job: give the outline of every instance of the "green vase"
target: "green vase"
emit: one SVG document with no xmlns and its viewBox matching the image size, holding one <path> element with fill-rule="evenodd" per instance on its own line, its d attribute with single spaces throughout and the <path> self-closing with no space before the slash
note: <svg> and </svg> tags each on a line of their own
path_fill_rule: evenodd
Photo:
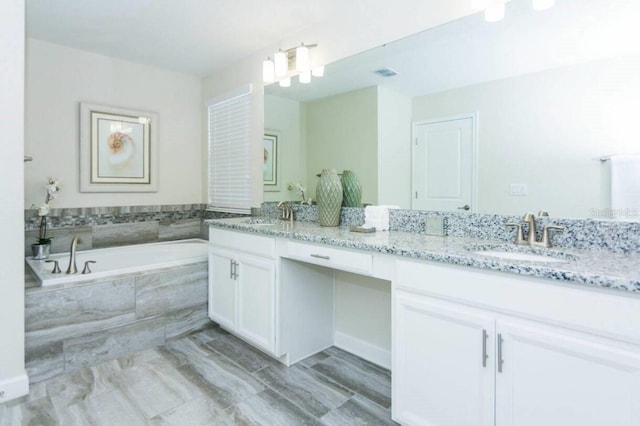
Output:
<svg viewBox="0 0 640 426">
<path fill-rule="evenodd" d="M 361 207 L 362 188 L 360 183 L 355 173 L 349 170 L 344 170 L 341 177 L 341 182 L 343 189 L 343 207 Z"/>
<path fill-rule="evenodd" d="M 343 190 L 341 181 L 335 169 L 323 169 L 316 190 L 316 195 L 318 210 L 319 224 L 322 226 L 338 226 L 340 219 L 340 214 L 343 198 Z"/>
</svg>

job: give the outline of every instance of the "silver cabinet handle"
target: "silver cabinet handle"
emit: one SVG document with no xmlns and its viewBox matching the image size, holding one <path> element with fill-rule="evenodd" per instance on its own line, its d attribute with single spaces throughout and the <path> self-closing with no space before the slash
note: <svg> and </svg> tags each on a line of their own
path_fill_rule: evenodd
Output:
<svg viewBox="0 0 640 426">
<path fill-rule="evenodd" d="M 485 328 L 482 331 L 482 367 L 485 368 L 487 367 L 487 362 L 488 358 L 487 347 L 488 334 Z"/>
<path fill-rule="evenodd" d="M 502 349 L 503 351 L 503 344 L 504 340 L 502 336 L 503 335 L 499 333 L 497 336 L 497 367 L 498 373 L 502 373 L 503 369 L 503 365 L 504 363 Z"/>
<path fill-rule="evenodd" d="M 330 260 L 330 256 L 323 255 L 317 254 L 312 254 L 309 256 L 316 258 L 318 258 L 326 260 Z"/>
<path fill-rule="evenodd" d="M 459 209 L 467 211 L 470 210 L 470 206 L 469 205 L 465 205 L 461 207 L 456 208 Z"/>
<path fill-rule="evenodd" d="M 230 260 L 230 279 L 234 279 L 234 273 L 233 269 L 234 265 L 234 261 L 232 260 Z"/>
<path fill-rule="evenodd" d="M 234 279 L 236 279 L 237 280 L 239 276 L 238 271 L 238 262 L 234 261 L 233 260 L 234 266 L 233 264 L 233 269 Z"/>
</svg>

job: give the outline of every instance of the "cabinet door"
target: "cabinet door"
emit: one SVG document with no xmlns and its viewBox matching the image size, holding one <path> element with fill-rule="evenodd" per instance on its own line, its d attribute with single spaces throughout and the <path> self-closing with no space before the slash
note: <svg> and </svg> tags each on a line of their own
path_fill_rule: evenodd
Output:
<svg viewBox="0 0 640 426">
<path fill-rule="evenodd" d="M 496 424 L 500 426 L 506 425 L 527 426 L 565 426 L 569 425 L 592 426 L 610 425 L 623 426 L 640 426 L 640 349 L 614 341 L 581 334 L 558 328 L 530 322 L 506 319 L 497 321 L 498 340 L 502 339 L 502 368 L 496 374 Z"/>
<path fill-rule="evenodd" d="M 238 316 L 237 333 L 247 340 L 270 352 L 274 352 L 275 348 L 275 268 L 274 261 L 260 259 L 249 256 L 240 256 L 237 281 L 238 289 Z"/>
<path fill-rule="evenodd" d="M 236 288 L 237 282 L 233 277 L 233 267 L 231 255 L 223 251 L 210 248 L 209 257 L 209 279 L 208 310 L 210 318 L 222 326 L 230 330 L 234 330 L 236 323 Z"/>
<path fill-rule="evenodd" d="M 398 290 L 393 294 L 393 365 L 392 369 L 393 391 L 392 399 L 393 419 L 403 424 L 438 426 L 452 425 L 467 426 L 479 425 L 488 426 L 494 424 L 494 362 L 492 349 L 494 330 L 494 317 L 472 308 Z"/>
</svg>

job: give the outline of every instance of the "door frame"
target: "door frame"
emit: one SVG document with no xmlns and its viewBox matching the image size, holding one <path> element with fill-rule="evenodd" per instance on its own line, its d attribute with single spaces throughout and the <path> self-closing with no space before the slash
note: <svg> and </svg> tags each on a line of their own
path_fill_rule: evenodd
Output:
<svg viewBox="0 0 640 426">
<path fill-rule="evenodd" d="M 416 147 L 418 142 L 417 135 L 417 128 L 418 126 L 463 119 L 472 119 L 472 171 L 471 206 L 470 213 L 477 213 L 478 204 L 478 157 L 479 155 L 478 142 L 479 114 L 476 110 L 476 112 L 437 117 L 423 120 L 417 120 L 412 122 L 411 135 L 411 191 L 410 195 L 411 199 L 411 209 L 415 210 L 415 202 L 416 178 L 415 174 L 416 168 Z"/>
</svg>

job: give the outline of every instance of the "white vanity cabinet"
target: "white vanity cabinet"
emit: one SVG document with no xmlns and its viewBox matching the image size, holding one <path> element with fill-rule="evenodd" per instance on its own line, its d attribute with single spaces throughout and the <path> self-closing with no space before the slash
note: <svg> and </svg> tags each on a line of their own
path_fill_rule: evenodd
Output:
<svg viewBox="0 0 640 426">
<path fill-rule="evenodd" d="M 393 288 L 393 405 L 394 420 L 407 425 L 513 425 L 518 426 L 553 425 L 640 425 L 640 403 L 637 397 L 640 391 L 640 299 L 597 291 L 570 288 L 530 278 L 427 263 L 400 261 L 398 267 L 398 276 Z"/>
<path fill-rule="evenodd" d="M 209 270 L 209 291 L 208 302 L 209 317 L 231 332 L 270 353 L 275 353 L 276 343 L 276 288 L 275 243 L 274 238 L 216 229 L 210 229 Z"/>
</svg>

